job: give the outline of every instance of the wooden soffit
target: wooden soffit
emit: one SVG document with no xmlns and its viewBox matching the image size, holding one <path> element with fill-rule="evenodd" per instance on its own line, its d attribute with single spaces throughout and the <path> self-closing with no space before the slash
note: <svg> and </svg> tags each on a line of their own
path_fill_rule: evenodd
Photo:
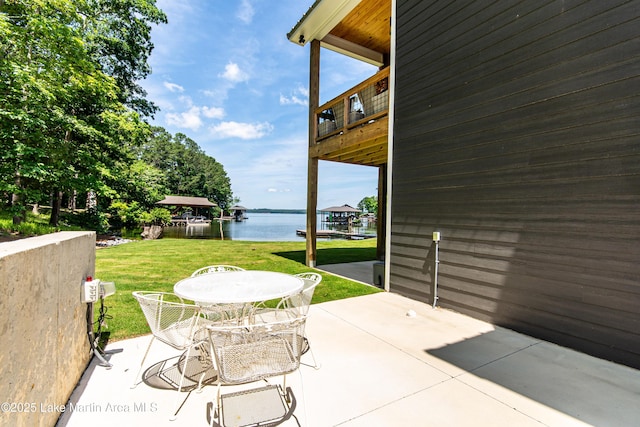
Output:
<svg viewBox="0 0 640 427">
<path fill-rule="evenodd" d="M 390 30 L 391 0 L 317 0 L 310 8 L 287 36 L 290 41 L 302 46 L 312 40 L 319 40 L 322 46 L 329 49 L 377 66 L 387 65 L 391 47 Z"/>
</svg>

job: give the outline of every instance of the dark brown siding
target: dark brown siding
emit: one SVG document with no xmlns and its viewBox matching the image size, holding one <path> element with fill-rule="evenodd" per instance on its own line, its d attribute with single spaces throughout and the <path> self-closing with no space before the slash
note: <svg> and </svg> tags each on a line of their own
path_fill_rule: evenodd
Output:
<svg viewBox="0 0 640 427">
<path fill-rule="evenodd" d="M 470 0 L 416 1 L 397 0 L 397 54 L 393 164 L 390 290 L 432 303 L 433 292 L 433 230 L 442 232 L 438 281 L 439 305 L 595 355 L 640 368 L 640 7 L 638 1 L 548 1 L 538 0 L 486 2 Z"/>
</svg>

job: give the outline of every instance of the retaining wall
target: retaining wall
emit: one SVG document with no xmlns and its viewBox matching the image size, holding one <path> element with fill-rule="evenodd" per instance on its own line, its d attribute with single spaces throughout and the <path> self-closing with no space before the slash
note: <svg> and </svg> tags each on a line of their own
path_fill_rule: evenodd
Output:
<svg viewBox="0 0 640 427">
<path fill-rule="evenodd" d="M 90 350 L 86 325 L 87 304 L 80 302 L 81 284 L 86 276 L 93 276 L 95 268 L 95 232 L 59 232 L 0 244 L 0 352 L 0 401 L 4 404 L 0 413 L 0 425 L 23 426 L 54 426 L 69 397 L 90 360 Z"/>
</svg>

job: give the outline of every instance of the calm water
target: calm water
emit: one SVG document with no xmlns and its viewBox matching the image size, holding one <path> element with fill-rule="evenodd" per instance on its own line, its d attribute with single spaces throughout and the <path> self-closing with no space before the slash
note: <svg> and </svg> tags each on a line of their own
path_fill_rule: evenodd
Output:
<svg viewBox="0 0 640 427">
<path fill-rule="evenodd" d="M 185 227 L 164 227 L 164 238 L 185 238 L 220 239 L 222 235 L 225 240 L 271 241 L 304 241 L 304 237 L 298 236 L 295 230 L 304 230 L 306 226 L 306 214 L 255 213 L 247 213 L 248 219 L 242 222 L 228 221 L 212 221 L 210 225 L 196 225 Z M 362 227 L 353 227 L 353 232 L 375 235 L 376 231 L 375 223 L 369 224 L 364 223 Z M 318 228 L 346 231 L 346 227 L 341 229 L 320 222 L 320 216 L 318 216 Z"/>
</svg>

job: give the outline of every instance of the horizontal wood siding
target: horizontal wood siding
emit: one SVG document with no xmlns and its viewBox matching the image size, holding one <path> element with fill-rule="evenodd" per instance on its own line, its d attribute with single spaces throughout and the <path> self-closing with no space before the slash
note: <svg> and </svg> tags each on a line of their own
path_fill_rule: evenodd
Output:
<svg viewBox="0 0 640 427">
<path fill-rule="evenodd" d="M 438 305 L 640 369 L 640 9 L 635 1 L 582 1 L 506 0 L 491 3 L 470 0 L 420 1 L 398 0 L 395 113 L 393 159 L 390 290 L 432 303 L 434 276 L 433 230 L 441 232 L 438 290 Z"/>
</svg>

